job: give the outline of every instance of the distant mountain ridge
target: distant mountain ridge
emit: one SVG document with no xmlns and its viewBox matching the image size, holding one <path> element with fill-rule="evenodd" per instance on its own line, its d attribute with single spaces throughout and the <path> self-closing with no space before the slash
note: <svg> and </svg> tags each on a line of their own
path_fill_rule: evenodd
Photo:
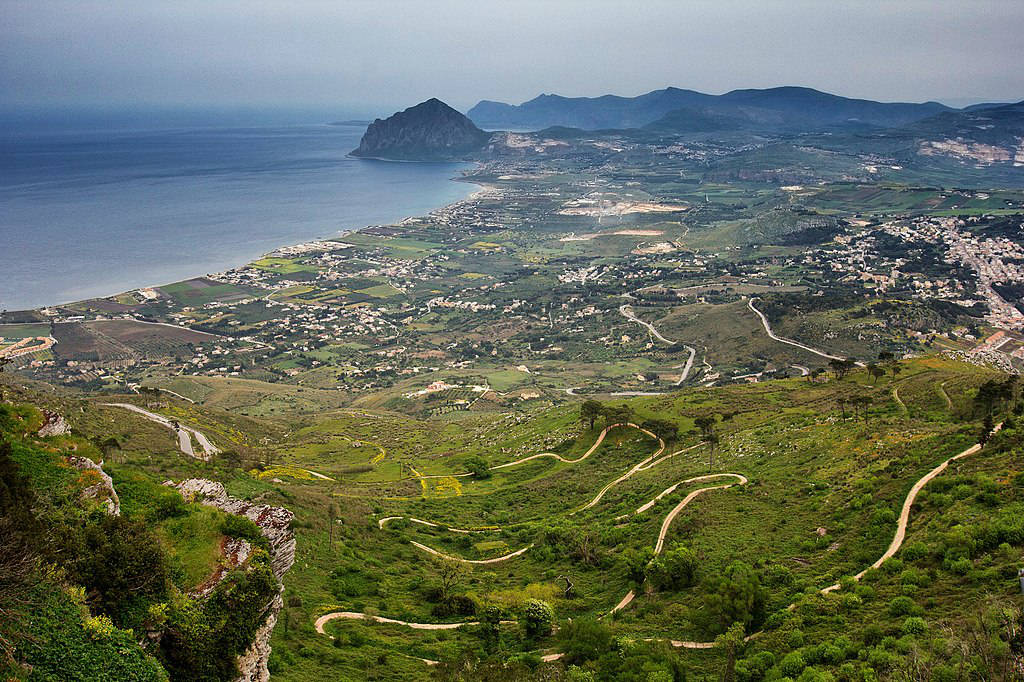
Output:
<svg viewBox="0 0 1024 682">
<path fill-rule="evenodd" d="M 671 87 L 630 98 L 611 95 L 569 98 L 546 93 L 518 106 L 484 100 L 469 110 L 468 115 L 477 125 L 487 128 L 527 128 L 540 129 L 553 126 L 573 127 L 588 130 L 651 127 L 667 130 L 678 128 L 680 132 L 692 132 L 740 127 L 770 130 L 807 130 L 849 126 L 902 126 L 943 112 L 958 111 L 937 102 L 913 103 L 887 103 L 843 97 L 804 87 L 785 86 L 776 88 L 735 90 L 719 96 Z M 696 126 L 696 130 L 687 129 L 688 125 Z"/>
<path fill-rule="evenodd" d="M 432 98 L 384 119 L 377 119 L 369 125 L 360 142 L 359 147 L 351 152 L 352 156 L 398 160 L 439 161 L 455 160 L 482 148 L 490 138 L 490 134 L 480 129 L 467 117 L 436 98 Z"/>
</svg>

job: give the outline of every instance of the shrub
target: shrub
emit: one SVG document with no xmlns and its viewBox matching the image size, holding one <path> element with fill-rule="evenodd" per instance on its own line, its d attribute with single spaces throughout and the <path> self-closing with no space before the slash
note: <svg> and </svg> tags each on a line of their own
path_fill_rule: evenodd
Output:
<svg viewBox="0 0 1024 682">
<path fill-rule="evenodd" d="M 905 616 L 910 614 L 914 611 L 916 606 L 913 600 L 906 596 L 900 596 L 893 599 L 889 605 L 889 614 L 895 616 Z"/>
<path fill-rule="evenodd" d="M 91 639 L 98 640 L 107 640 L 112 638 L 118 630 L 108 616 L 101 615 L 87 618 L 83 622 L 83 628 Z"/>
<path fill-rule="evenodd" d="M 805 669 L 806 665 L 805 660 L 799 651 L 793 651 L 784 656 L 779 665 L 779 669 L 782 674 L 789 677 L 794 677 L 798 675 Z"/>
<path fill-rule="evenodd" d="M 918 635 L 922 634 L 926 631 L 927 627 L 925 620 L 922 617 L 910 616 L 905 619 L 901 627 L 901 632 L 905 635 Z"/>
<path fill-rule="evenodd" d="M 558 633 L 558 637 L 564 656 L 565 663 L 581 665 L 591 661 L 595 661 L 611 648 L 612 637 L 609 628 L 593 618 L 582 618 L 566 623 Z"/>
<path fill-rule="evenodd" d="M 921 542 L 916 542 L 906 546 L 901 550 L 901 557 L 910 562 L 916 562 L 926 557 L 929 553 L 927 545 Z"/>
<path fill-rule="evenodd" d="M 554 613 L 552 608 L 547 602 L 535 599 L 531 599 L 527 603 L 523 616 L 523 625 L 526 636 L 531 639 L 536 639 L 547 635 L 550 633 L 554 623 Z"/>
<path fill-rule="evenodd" d="M 821 671 L 811 667 L 810 667 L 805 669 L 799 677 L 797 682 L 833 682 L 834 678 L 831 674 L 825 671 Z"/>
<path fill-rule="evenodd" d="M 224 535 L 231 537 L 247 540 L 254 544 L 264 545 L 266 541 L 258 525 L 246 516 L 232 514 L 228 514 L 220 525 L 220 532 Z"/>
<path fill-rule="evenodd" d="M 479 456 L 471 456 L 465 459 L 464 464 L 470 473 L 472 473 L 474 478 L 481 479 L 486 479 L 491 477 L 492 474 L 485 459 Z"/>
<path fill-rule="evenodd" d="M 862 638 L 866 646 L 874 646 L 880 643 L 884 636 L 884 632 L 880 626 L 872 622 L 871 624 L 867 625 L 862 632 Z"/>
<path fill-rule="evenodd" d="M 645 572 L 648 580 L 659 590 L 678 589 L 693 585 L 696 578 L 698 563 L 697 555 L 690 549 L 676 542 L 672 547 L 656 557 L 646 568 Z"/>
<path fill-rule="evenodd" d="M 632 581 L 638 584 L 645 580 L 647 567 L 652 558 L 653 554 L 651 547 L 644 547 L 640 549 L 629 548 L 624 551 L 621 556 L 621 560 L 625 568 L 627 574 Z"/>
<path fill-rule="evenodd" d="M 757 682 L 763 679 L 768 670 L 775 665 L 775 657 L 770 651 L 763 651 L 751 656 L 737 661 L 735 671 L 738 682 Z"/>
<path fill-rule="evenodd" d="M 761 586 L 759 577 L 752 567 L 742 562 L 735 561 L 728 566 L 723 575 L 709 584 L 704 599 L 706 616 L 710 621 L 707 626 L 715 632 L 723 632 L 734 622 L 742 623 L 748 630 L 759 625 L 765 618 L 766 590 Z"/>
</svg>

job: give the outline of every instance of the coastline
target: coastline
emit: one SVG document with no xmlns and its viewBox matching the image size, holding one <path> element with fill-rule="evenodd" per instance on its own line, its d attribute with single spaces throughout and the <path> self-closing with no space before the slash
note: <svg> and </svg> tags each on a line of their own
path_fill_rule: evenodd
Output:
<svg viewBox="0 0 1024 682">
<path fill-rule="evenodd" d="M 278 245 L 271 250 L 263 253 L 255 258 L 231 265 L 223 269 L 192 275 L 183 279 L 178 279 L 158 284 L 144 284 L 137 287 L 122 289 L 108 294 L 74 299 L 62 302 L 28 308 L 14 309 L 3 311 L 7 314 L 30 312 L 51 308 L 59 308 L 83 301 L 109 298 L 141 289 L 155 289 L 194 279 L 221 274 L 237 268 L 245 267 L 254 261 L 265 257 L 279 249 L 294 247 L 317 241 L 332 241 L 341 239 L 346 235 L 359 232 L 380 224 L 369 224 L 356 228 L 339 230 L 333 235 L 315 237 L 301 241 Z M 448 179 L 454 183 L 463 183 L 475 186 L 467 195 L 437 207 L 425 214 L 403 216 L 395 220 L 394 225 L 410 218 L 428 216 L 440 211 L 457 206 L 463 202 L 474 200 L 492 188 L 460 175 Z M 391 161 L 403 163 L 443 163 L 448 164 L 453 162 L 432 162 L 400 161 L 379 159 L 385 161 Z M 474 162 L 478 168 L 479 162 Z"/>
</svg>

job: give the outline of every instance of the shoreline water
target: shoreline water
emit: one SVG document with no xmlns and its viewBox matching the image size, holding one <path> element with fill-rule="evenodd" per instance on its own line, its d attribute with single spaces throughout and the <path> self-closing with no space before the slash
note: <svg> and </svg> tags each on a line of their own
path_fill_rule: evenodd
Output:
<svg viewBox="0 0 1024 682">
<path fill-rule="evenodd" d="M 339 239 L 372 226 L 395 224 L 414 216 L 425 216 L 477 195 L 478 186 L 462 176 L 474 167 L 467 163 L 387 163 L 346 157 L 362 130 L 328 126 L 292 126 L 268 129 L 210 129 L 163 132 L 33 136 L 30 142 L 17 142 L 0 149 L 0 169 L 6 176 L 0 187 L 0 233 L 13 257 L 0 284 L 0 309 L 25 312 L 172 284 L 241 267 L 276 249 L 322 239 Z"/>
<path fill-rule="evenodd" d="M 378 224 L 374 224 L 351 229 L 339 230 L 335 235 L 316 237 L 299 242 L 282 244 L 269 251 L 265 252 L 256 258 L 219 270 L 194 275 L 189 277 L 160 284 L 146 284 L 118 291 L 105 295 L 96 296 L 29 308 L 6 311 L 7 313 L 30 312 L 50 308 L 57 308 L 88 300 L 102 299 L 109 298 L 141 289 L 157 289 L 193 279 L 218 275 L 240 268 L 244 268 L 254 261 L 266 257 L 280 249 L 291 248 L 318 241 L 336 241 L 349 234 L 357 233 L 365 229 L 382 226 Z M 477 186 L 470 193 L 461 198 L 438 207 L 425 214 L 405 216 L 396 220 L 394 224 L 399 224 L 407 219 L 432 215 L 438 212 L 458 205 L 463 202 L 473 200 L 488 191 L 492 187 L 461 177 L 452 177 L 451 182 L 460 182 Z"/>
</svg>

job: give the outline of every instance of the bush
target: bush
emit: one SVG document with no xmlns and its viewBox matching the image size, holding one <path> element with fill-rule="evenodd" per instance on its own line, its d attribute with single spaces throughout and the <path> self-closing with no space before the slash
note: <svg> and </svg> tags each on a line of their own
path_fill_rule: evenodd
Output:
<svg viewBox="0 0 1024 682">
<path fill-rule="evenodd" d="M 621 561 L 629 578 L 634 582 L 638 584 L 643 582 L 646 577 L 647 567 L 653 556 L 653 550 L 649 547 L 644 547 L 640 549 L 629 548 L 624 551 L 621 556 Z"/>
<path fill-rule="evenodd" d="M 582 665 L 591 661 L 595 661 L 611 648 L 612 636 L 608 627 L 592 618 L 581 618 L 567 623 L 560 629 L 558 636 L 561 651 L 565 654 L 563 660 L 568 664 Z"/>
<path fill-rule="evenodd" d="M 220 525 L 220 532 L 225 536 L 247 540 L 253 544 L 266 545 L 266 540 L 257 524 L 245 516 L 233 514 L 228 514 Z"/>
<path fill-rule="evenodd" d="M 663 590 L 684 588 L 693 585 L 696 579 L 698 560 L 696 554 L 690 549 L 677 542 L 669 549 L 658 556 L 647 566 L 645 571 L 647 578 L 656 589 Z"/>
<path fill-rule="evenodd" d="M 799 677 L 797 682 L 833 682 L 834 678 L 829 672 L 818 670 L 812 667 L 810 667 L 805 669 Z"/>
<path fill-rule="evenodd" d="M 479 456 L 472 456 L 465 459 L 464 464 L 473 477 L 479 479 L 486 479 L 491 477 L 492 473 L 489 468 L 486 460 Z"/>
<path fill-rule="evenodd" d="M 806 668 L 806 664 L 804 659 L 800 652 L 796 651 L 792 651 L 785 656 L 779 664 L 779 669 L 782 674 L 789 677 L 794 677 L 800 674 Z"/>
<path fill-rule="evenodd" d="M 770 651 L 763 651 L 751 656 L 740 660 L 736 662 L 735 671 L 738 682 L 757 682 L 763 679 L 768 670 L 775 665 L 775 657 Z"/>
<path fill-rule="evenodd" d="M 708 628 L 715 632 L 723 632 L 734 622 L 742 623 L 748 631 L 759 626 L 765 617 L 766 591 L 761 585 L 758 574 L 749 565 L 735 560 L 727 568 L 721 576 L 709 584 L 704 599 Z"/>
<path fill-rule="evenodd" d="M 902 558 L 911 562 L 916 562 L 928 556 L 929 553 L 927 545 L 921 542 L 915 542 L 915 543 L 905 546 L 900 553 Z"/>
<path fill-rule="evenodd" d="M 862 638 L 866 646 L 874 646 L 880 643 L 884 637 L 884 632 L 880 626 L 872 622 L 871 624 L 867 625 L 862 632 Z"/>
<path fill-rule="evenodd" d="M 901 632 L 905 635 L 919 635 L 924 633 L 927 629 L 927 625 L 924 619 L 920 617 L 912 616 L 905 619 L 901 627 Z"/>
<path fill-rule="evenodd" d="M 554 613 L 552 608 L 547 602 L 535 599 L 531 599 L 527 603 L 523 616 L 523 626 L 526 636 L 531 639 L 536 639 L 547 635 L 550 633 L 554 623 Z"/>
<path fill-rule="evenodd" d="M 905 616 L 910 614 L 915 611 L 916 606 L 913 600 L 906 596 L 900 596 L 895 598 L 890 602 L 888 612 L 894 616 Z"/>
</svg>

